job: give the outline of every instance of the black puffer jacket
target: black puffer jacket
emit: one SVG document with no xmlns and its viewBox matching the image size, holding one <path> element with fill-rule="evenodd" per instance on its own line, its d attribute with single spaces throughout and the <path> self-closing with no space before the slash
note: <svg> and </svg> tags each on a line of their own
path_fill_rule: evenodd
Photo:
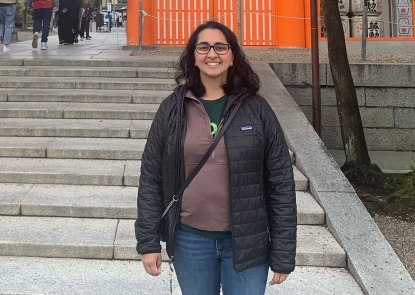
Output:
<svg viewBox="0 0 415 295">
<path fill-rule="evenodd" d="M 225 134 L 225 143 L 228 155 L 229 168 L 231 221 L 234 246 L 234 270 L 238 272 L 265 263 L 269 257 L 271 271 L 288 274 L 294 270 L 295 264 L 297 215 L 295 191 L 292 166 L 283 133 L 274 113 L 265 99 L 258 95 L 242 94 L 236 97 L 231 95 L 225 115 L 225 120 L 236 101 L 244 100 L 242 105 Z M 186 119 L 184 103 L 185 86 L 180 86 L 167 98 L 162 102 L 151 127 L 142 159 L 137 203 L 138 207 L 138 218 L 135 224 L 137 243 L 138 254 L 157 253 L 161 251 L 159 231 L 162 213 L 184 181 L 183 156 L 183 148 L 186 126 Z M 166 240 L 166 248 L 169 256 L 174 259 L 173 245 L 179 217 L 180 204 L 176 203 L 165 217 L 164 235 Z M 252 126 L 251 130 L 241 130 L 242 126 Z"/>
</svg>

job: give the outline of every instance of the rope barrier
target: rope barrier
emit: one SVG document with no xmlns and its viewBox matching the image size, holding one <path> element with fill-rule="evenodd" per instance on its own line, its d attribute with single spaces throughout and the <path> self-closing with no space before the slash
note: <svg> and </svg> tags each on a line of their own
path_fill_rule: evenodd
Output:
<svg viewBox="0 0 415 295">
<path fill-rule="evenodd" d="M 159 17 L 157 16 L 150 15 L 143 10 L 140 11 L 143 13 L 143 23 L 144 21 L 144 16 L 146 16 L 160 20 L 175 22 L 197 22 L 195 23 L 204 22 L 213 19 L 218 19 L 231 15 L 235 14 L 238 12 L 233 12 L 224 14 L 220 16 L 217 16 L 209 18 L 204 18 L 192 20 L 172 19 Z M 308 20 L 310 20 L 310 18 L 305 18 L 286 16 L 282 16 L 256 12 L 244 11 L 241 13 L 260 15 L 267 17 L 280 18 L 287 19 Z M 397 24 L 399 23 L 382 20 L 377 20 L 377 22 L 381 22 L 386 24 L 390 24 L 399 25 Z M 319 19 L 321 22 L 323 19 L 321 16 Z M 408 25 L 409 27 L 413 27 L 413 25 Z M 351 19 L 353 18 L 348 18 Z"/>
</svg>

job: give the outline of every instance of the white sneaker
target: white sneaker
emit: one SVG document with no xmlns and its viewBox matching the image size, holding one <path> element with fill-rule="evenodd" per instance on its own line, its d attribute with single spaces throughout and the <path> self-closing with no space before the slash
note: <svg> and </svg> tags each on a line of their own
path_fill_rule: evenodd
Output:
<svg viewBox="0 0 415 295">
<path fill-rule="evenodd" d="M 32 42 L 32 46 L 33 48 L 37 48 L 38 46 L 38 37 L 39 37 L 37 32 L 35 33 L 34 33 Z"/>
<path fill-rule="evenodd" d="M 46 42 L 41 42 L 41 50 L 48 50 L 48 47 Z"/>
<path fill-rule="evenodd" d="M 13 51 L 8 47 L 8 46 L 4 45 L 3 48 L 3 52 L 5 53 Z"/>
</svg>

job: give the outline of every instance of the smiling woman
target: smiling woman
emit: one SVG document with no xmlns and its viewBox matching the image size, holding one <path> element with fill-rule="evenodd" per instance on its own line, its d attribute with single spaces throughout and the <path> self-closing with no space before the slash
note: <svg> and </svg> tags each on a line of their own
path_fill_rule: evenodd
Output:
<svg viewBox="0 0 415 295">
<path fill-rule="evenodd" d="M 223 96 L 225 94 L 221 86 L 227 84 L 227 73 L 229 67 L 233 66 L 233 52 L 229 50 L 230 46 L 227 42 L 226 38 L 220 30 L 216 29 L 206 29 L 201 31 L 198 37 L 197 43 L 195 46 L 195 66 L 199 68 L 200 72 L 200 78 L 205 86 L 210 85 L 206 89 L 206 94 L 202 97 L 206 100 L 216 99 Z"/>
<path fill-rule="evenodd" d="M 283 283 L 294 269 L 295 265 L 297 210 L 292 166 L 284 136 L 275 114 L 264 98 L 257 94 L 261 83 L 252 69 L 231 30 L 218 22 L 208 22 L 199 26 L 191 35 L 184 51 L 181 56 L 176 80 L 178 87 L 160 106 L 148 135 L 147 145 L 143 153 L 137 203 L 138 217 L 135 224 L 138 253 L 142 255 L 142 261 L 146 272 L 154 276 L 161 274 L 160 240 L 165 240 L 167 253 L 172 260 L 181 290 L 183 295 L 219 295 L 221 287 L 224 295 L 264 295 L 269 268 L 274 272 L 270 285 Z"/>
</svg>

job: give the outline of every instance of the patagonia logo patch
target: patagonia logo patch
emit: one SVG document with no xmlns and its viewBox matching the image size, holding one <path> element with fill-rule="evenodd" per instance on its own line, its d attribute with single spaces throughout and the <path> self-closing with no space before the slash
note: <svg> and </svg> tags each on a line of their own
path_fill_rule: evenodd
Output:
<svg viewBox="0 0 415 295">
<path fill-rule="evenodd" d="M 252 126 L 241 126 L 241 130 L 243 131 L 248 130 L 252 130 Z"/>
</svg>

